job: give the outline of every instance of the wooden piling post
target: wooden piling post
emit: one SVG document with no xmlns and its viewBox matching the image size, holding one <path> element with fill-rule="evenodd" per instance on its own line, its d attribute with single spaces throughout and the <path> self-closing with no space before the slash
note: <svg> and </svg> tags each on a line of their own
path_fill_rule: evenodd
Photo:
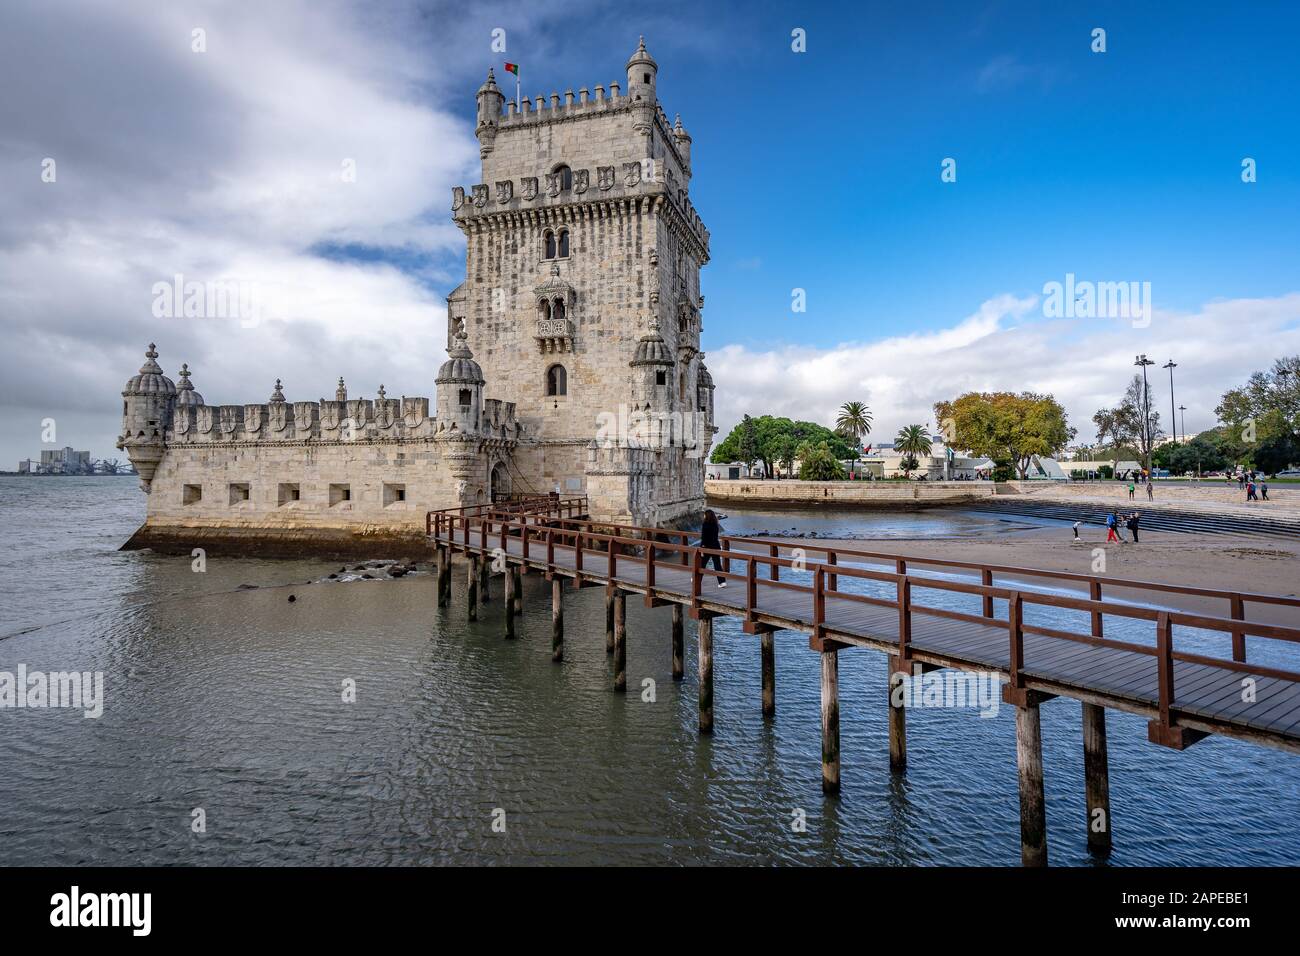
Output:
<svg viewBox="0 0 1300 956">
<path fill-rule="evenodd" d="M 614 617 L 614 666 L 615 672 L 614 689 L 619 692 L 625 692 L 627 683 L 626 676 L 626 596 L 624 592 L 618 590 L 613 597 Z"/>
<path fill-rule="evenodd" d="M 774 634 L 771 630 L 761 635 L 762 708 L 762 717 L 772 719 L 775 715 L 775 679 Z"/>
<path fill-rule="evenodd" d="M 682 605 L 674 603 L 672 609 L 672 680 L 677 681 L 684 679 L 684 609 Z"/>
<path fill-rule="evenodd" d="M 615 637 L 614 636 L 615 626 L 614 613 L 614 595 L 612 591 L 607 588 L 605 598 L 605 614 L 606 622 L 605 649 L 607 654 L 612 654 L 614 650 Z"/>
<path fill-rule="evenodd" d="M 697 623 L 698 649 L 698 699 L 699 715 L 698 728 L 700 734 L 711 734 L 713 729 L 713 621 L 711 616 L 702 612 Z"/>
<path fill-rule="evenodd" d="M 522 564 L 514 566 L 513 570 L 514 580 L 513 594 L 514 604 L 514 610 L 516 615 L 521 615 L 523 611 L 523 585 L 522 576 L 525 569 Z"/>
<path fill-rule="evenodd" d="M 554 576 L 551 583 L 552 587 L 552 660 L 560 663 L 563 659 L 564 631 L 562 598 L 563 592 L 562 579 L 558 576 Z"/>
<path fill-rule="evenodd" d="M 1083 702 L 1082 709 L 1085 785 L 1087 809 L 1088 847 L 1091 852 L 1104 856 L 1110 853 L 1112 846 L 1111 821 L 1109 797 L 1108 763 L 1104 706 Z"/>
<path fill-rule="evenodd" d="M 1026 866 L 1046 866 L 1048 861 L 1040 713 L 1039 702 L 1031 699 L 1016 709 L 1016 744 L 1019 784 L 1022 849 L 1022 864 Z"/>
<path fill-rule="evenodd" d="M 516 606 L 515 593 L 517 584 L 513 569 L 508 564 L 504 574 L 504 608 L 505 612 L 504 623 L 506 640 L 516 638 L 516 626 L 515 622 Z"/>
<path fill-rule="evenodd" d="M 822 785 L 823 793 L 829 795 L 838 794 L 840 787 L 840 738 L 838 692 L 838 646 L 829 641 L 824 641 L 820 652 L 821 662 L 821 679 Z"/>
<path fill-rule="evenodd" d="M 889 685 L 888 711 L 889 761 L 891 771 L 901 773 L 906 771 L 906 710 L 904 704 L 905 687 L 902 675 L 907 675 L 907 664 L 897 657 L 889 657 Z M 895 688 L 901 688 L 897 694 Z"/>
<path fill-rule="evenodd" d="M 445 577 L 448 560 L 447 548 L 438 545 L 436 556 L 436 584 L 437 606 L 441 608 L 447 606 L 447 595 L 445 589 Z"/>
<path fill-rule="evenodd" d="M 490 582 L 492 567 L 492 559 L 487 552 L 484 552 L 479 559 L 479 599 L 482 604 L 486 604 L 490 602 Z"/>
<path fill-rule="evenodd" d="M 477 620 L 478 614 L 478 584 L 480 576 L 480 559 L 478 554 L 467 554 L 467 619 L 471 621 Z"/>
</svg>

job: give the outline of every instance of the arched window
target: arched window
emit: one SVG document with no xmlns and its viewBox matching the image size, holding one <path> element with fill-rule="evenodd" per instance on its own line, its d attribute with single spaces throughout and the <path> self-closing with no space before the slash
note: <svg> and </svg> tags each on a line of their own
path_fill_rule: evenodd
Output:
<svg viewBox="0 0 1300 956">
<path fill-rule="evenodd" d="M 560 191 L 565 192 L 570 191 L 572 187 L 572 170 L 566 165 L 562 165 L 554 169 L 559 178 Z"/>
<path fill-rule="evenodd" d="M 567 373 L 564 366 L 558 364 L 548 367 L 546 374 L 546 396 L 561 396 L 567 394 Z"/>
<path fill-rule="evenodd" d="M 551 312 L 552 316 L 557 320 L 564 320 L 566 317 L 566 311 L 564 298 L 556 297 Z"/>
<path fill-rule="evenodd" d="M 551 318 L 551 307 L 549 301 L 542 299 L 539 304 L 539 320 L 546 321 Z"/>
<path fill-rule="evenodd" d="M 544 258 L 553 260 L 556 256 L 556 237 L 554 232 L 548 229 L 544 235 L 544 241 L 545 249 Z"/>
<path fill-rule="evenodd" d="M 562 229 L 559 234 L 558 255 L 561 258 L 567 258 L 569 255 L 569 231 L 566 229 Z"/>
</svg>

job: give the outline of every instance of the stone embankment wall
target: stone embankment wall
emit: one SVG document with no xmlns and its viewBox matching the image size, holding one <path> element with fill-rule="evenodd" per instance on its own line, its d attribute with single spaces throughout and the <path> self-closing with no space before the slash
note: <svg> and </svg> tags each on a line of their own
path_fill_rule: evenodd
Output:
<svg viewBox="0 0 1300 956">
<path fill-rule="evenodd" d="M 962 481 L 910 481 L 906 482 L 876 481 L 813 482 L 809 481 L 739 479 L 735 480 L 708 480 L 705 488 L 708 501 L 814 507 L 823 506 L 850 506 L 896 508 L 917 508 L 955 504 L 967 504 L 991 498 L 996 493 L 992 482 Z"/>
</svg>

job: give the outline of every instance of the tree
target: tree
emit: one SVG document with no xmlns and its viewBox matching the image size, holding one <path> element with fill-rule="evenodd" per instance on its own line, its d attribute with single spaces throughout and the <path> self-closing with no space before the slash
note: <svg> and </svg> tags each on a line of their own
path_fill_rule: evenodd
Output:
<svg viewBox="0 0 1300 956">
<path fill-rule="evenodd" d="M 800 455 L 801 463 L 799 478 L 805 481 L 822 481 L 843 480 L 845 476 L 843 467 L 835 456 L 827 442 L 819 442 L 815 445 L 805 444 Z"/>
<path fill-rule="evenodd" d="M 1300 441 L 1289 435 L 1275 435 L 1260 442 L 1253 454 L 1254 465 L 1260 470 L 1269 474 L 1275 474 L 1300 461 Z"/>
<path fill-rule="evenodd" d="M 917 456 L 930 454 L 932 447 L 932 441 L 922 425 L 914 424 L 902 427 L 895 438 L 894 446 L 896 450 L 904 453 L 904 457 L 900 463 L 906 477 L 910 477 L 910 472 L 918 466 Z"/>
<path fill-rule="evenodd" d="M 1159 424 L 1160 414 L 1151 407 L 1142 376 L 1135 374 L 1129 384 L 1118 410 L 1126 433 L 1126 440 L 1136 445 L 1142 461 L 1149 468 L 1152 460 L 1151 456 L 1157 441 L 1163 434 Z M 1144 426 L 1144 409 L 1146 414 Z"/>
<path fill-rule="evenodd" d="M 1071 441 L 1077 432 L 1068 423 L 1064 409 L 1052 396 L 1028 392 L 1017 394 L 1006 392 L 983 393 L 969 392 L 952 401 L 936 403 L 934 410 L 939 421 L 952 421 L 951 444 L 991 459 L 998 465 L 1005 463 L 1007 469 L 995 469 L 995 475 L 1005 473 L 1013 463 L 1022 481 L 1033 456 L 1052 456 Z"/>
<path fill-rule="evenodd" d="M 856 470 L 857 455 L 860 450 L 862 437 L 871 431 L 872 415 L 864 402 L 850 401 L 842 405 L 835 423 L 835 430 L 847 440 L 852 442 L 853 451 L 852 464 Z"/>
<path fill-rule="evenodd" d="M 1271 470 L 1259 462 L 1260 452 L 1271 459 L 1287 446 L 1287 439 L 1293 444 L 1300 444 L 1300 355 L 1276 359 L 1270 371 L 1253 373 L 1244 385 L 1225 392 L 1215 411 L 1220 421 L 1226 423 L 1254 456 L 1256 466 L 1266 471 Z M 1277 439 L 1266 449 L 1262 448 L 1265 443 Z"/>
<path fill-rule="evenodd" d="M 741 461 L 751 473 L 755 462 L 759 457 L 759 450 L 755 424 L 747 413 L 738 427 L 740 431 L 737 446 L 737 460 Z"/>
<path fill-rule="evenodd" d="M 1098 442 L 1103 447 L 1108 445 L 1113 448 L 1115 467 L 1118 468 L 1120 445 L 1129 439 L 1124 432 L 1124 426 L 1119 410 L 1103 408 L 1094 413 L 1092 420 L 1095 426 Z"/>
<path fill-rule="evenodd" d="M 769 416 L 745 417 L 751 424 L 755 459 L 762 459 L 769 475 L 775 472 L 774 462 L 781 460 L 783 440 L 788 437 L 797 445 L 802 442 L 826 442 L 836 460 L 848 459 L 854 452 L 842 436 L 816 423 Z M 741 438 L 747 427 L 743 420 L 714 449 L 710 459 L 716 464 L 744 460 L 740 453 Z"/>
<path fill-rule="evenodd" d="M 787 477 L 791 477 L 796 456 L 797 443 L 792 435 L 782 435 L 777 444 L 776 459 L 777 463 L 785 468 Z"/>
</svg>

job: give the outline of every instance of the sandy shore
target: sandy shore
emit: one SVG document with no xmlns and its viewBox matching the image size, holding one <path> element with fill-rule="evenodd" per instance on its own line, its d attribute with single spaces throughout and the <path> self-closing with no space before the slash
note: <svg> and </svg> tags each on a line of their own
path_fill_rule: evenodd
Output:
<svg viewBox="0 0 1300 956">
<path fill-rule="evenodd" d="M 1300 591 L 1300 541 L 1226 536 L 1206 536 L 1141 531 L 1139 544 L 1106 544 L 1104 531 L 1094 528 L 1081 528 L 1081 540 L 1073 543 L 1069 526 L 1041 528 L 978 538 L 833 540 L 829 539 L 773 539 L 794 547 L 829 546 L 893 554 L 987 563 L 1088 574 L 1093 573 L 1093 548 L 1106 549 L 1106 574 L 1115 577 L 1192 586 L 1296 596 Z"/>
</svg>

